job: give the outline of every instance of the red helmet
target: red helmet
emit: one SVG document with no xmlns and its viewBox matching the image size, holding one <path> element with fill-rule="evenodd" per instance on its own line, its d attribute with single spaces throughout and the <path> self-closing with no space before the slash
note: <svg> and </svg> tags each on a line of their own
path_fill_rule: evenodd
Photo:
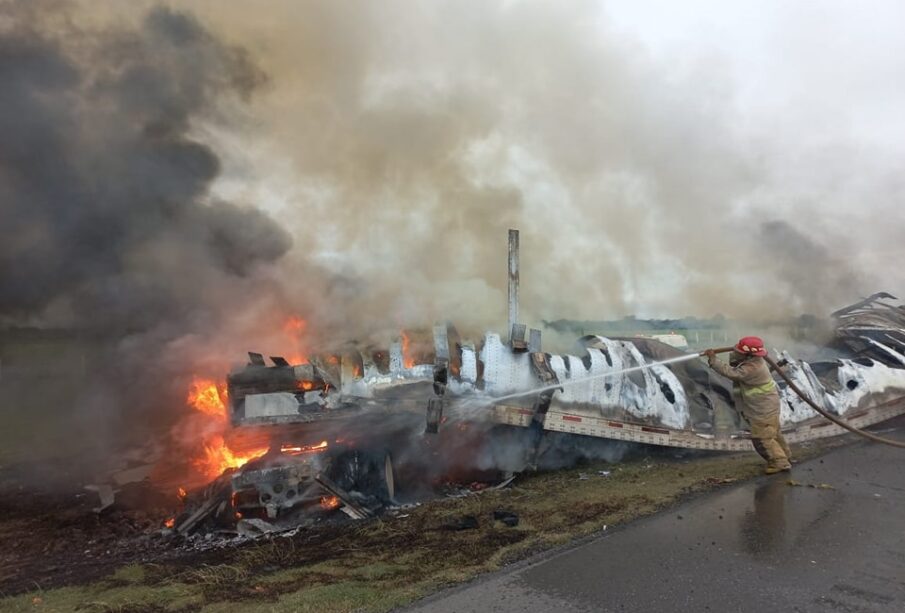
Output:
<svg viewBox="0 0 905 613">
<path fill-rule="evenodd" d="M 767 355 L 767 350 L 765 349 L 764 342 L 761 338 L 753 336 L 748 336 L 739 340 L 735 348 L 737 352 L 748 355 L 753 355 L 763 357 Z"/>
</svg>

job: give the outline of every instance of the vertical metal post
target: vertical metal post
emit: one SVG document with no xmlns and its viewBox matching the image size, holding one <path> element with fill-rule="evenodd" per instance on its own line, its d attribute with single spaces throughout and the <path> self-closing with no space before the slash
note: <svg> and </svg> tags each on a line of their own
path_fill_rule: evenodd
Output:
<svg viewBox="0 0 905 613">
<path fill-rule="evenodd" d="M 508 234 L 508 333 L 511 341 L 513 326 L 518 323 L 519 295 L 519 231 L 514 229 L 509 229 Z"/>
</svg>

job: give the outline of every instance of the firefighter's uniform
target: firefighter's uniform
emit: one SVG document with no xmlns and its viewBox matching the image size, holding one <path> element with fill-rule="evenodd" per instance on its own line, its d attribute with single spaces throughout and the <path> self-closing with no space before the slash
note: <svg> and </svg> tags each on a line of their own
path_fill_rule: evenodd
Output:
<svg viewBox="0 0 905 613">
<path fill-rule="evenodd" d="M 790 469 L 791 452 L 781 433 L 780 424 L 780 398 L 777 387 L 770 373 L 768 365 L 764 359 L 750 350 L 755 343 L 745 343 L 744 341 L 760 341 L 755 337 L 748 337 L 740 341 L 730 360 L 730 364 L 722 363 L 713 353 L 709 357 L 709 364 L 711 368 L 733 382 L 733 392 L 736 408 L 749 423 L 754 449 L 768 462 L 766 472 L 770 474 Z M 753 348 L 766 354 L 761 340 L 759 346 Z M 739 351 L 746 347 L 749 351 Z"/>
</svg>

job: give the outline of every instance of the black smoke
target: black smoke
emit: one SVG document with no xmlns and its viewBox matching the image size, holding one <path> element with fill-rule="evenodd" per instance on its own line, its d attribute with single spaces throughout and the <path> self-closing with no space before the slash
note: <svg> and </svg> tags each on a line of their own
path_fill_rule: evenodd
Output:
<svg viewBox="0 0 905 613">
<path fill-rule="evenodd" d="M 47 32 L 29 10 L 0 36 L 0 131 L 4 136 L 0 154 L 0 206 L 4 221 L 0 228 L 0 314 L 8 317 L 39 316 L 51 307 L 80 324 L 103 320 L 104 325 L 146 330 L 164 319 L 182 318 L 203 304 L 206 283 L 247 276 L 259 265 L 276 260 L 291 247 L 288 235 L 258 210 L 210 200 L 209 188 L 221 168 L 216 153 L 191 133 L 195 122 L 213 113 L 220 97 L 248 97 L 264 78 L 242 50 L 223 45 L 205 31 L 194 18 L 159 7 L 148 14 L 138 29 L 88 35 L 79 31 Z M 191 289 L 179 279 L 192 279 Z M 22 6 L 7 3 L 6 10 Z"/>
<path fill-rule="evenodd" d="M 167 352 L 172 341 L 213 328 L 231 303 L 242 303 L 267 277 L 267 269 L 291 248 L 291 236 L 260 209 L 216 199 L 210 189 L 222 168 L 217 154 L 201 135 L 239 109 L 267 79 L 243 49 L 220 41 L 191 16 L 165 8 L 153 8 L 139 22 L 90 30 L 74 24 L 57 3 L 0 1 L 0 299 L 0 324 L 89 329 L 115 340 L 66 410 L 82 411 L 96 419 L 93 434 L 104 439 L 117 436 L 116 417 L 130 411 L 145 415 L 161 411 L 168 394 L 182 406 L 172 378 L 186 366 Z M 128 429 L 140 430 L 133 418 Z"/>
</svg>

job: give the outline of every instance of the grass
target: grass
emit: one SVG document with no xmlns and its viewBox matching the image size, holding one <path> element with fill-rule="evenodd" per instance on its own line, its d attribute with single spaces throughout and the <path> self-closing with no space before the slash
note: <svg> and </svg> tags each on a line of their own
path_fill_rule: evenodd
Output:
<svg viewBox="0 0 905 613">
<path fill-rule="evenodd" d="M 689 495 L 759 475 L 763 465 L 760 459 L 752 453 L 708 456 L 685 460 L 641 460 L 615 465 L 600 462 L 564 470 L 522 476 L 509 489 L 458 499 L 435 500 L 412 509 L 405 517 L 388 517 L 331 529 L 315 530 L 289 538 L 279 538 L 223 552 L 203 563 L 170 562 L 166 564 L 122 567 L 102 581 L 87 585 L 59 588 L 0 599 L 0 610 L 14 612 L 150 613 L 163 611 L 250 612 L 315 611 L 325 613 L 356 611 L 388 611 L 435 591 L 462 582 L 546 550 L 655 512 Z M 511 528 L 493 520 L 492 513 L 499 508 L 519 514 L 519 525 Z M 454 530 L 449 527 L 468 514 L 479 520 L 476 529 Z M 815 455 L 825 444 L 799 451 L 800 456 Z M 601 470 L 610 470 L 609 476 L 598 475 Z"/>
<path fill-rule="evenodd" d="M 55 458 L 77 447 L 78 441 L 73 440 L 73 432 L 79 429 L 78 418 L 71 409 L 72 400 L 78 389 L 76 380 L 55 379 L 51 384 L 39 379 L 32 381 L 0 381 L 0 465 L 17 462 L 25 458 L 32 460 Z M 35 441 L 41 441 L 42 445 L 35 445 Z"/>
</svg>

